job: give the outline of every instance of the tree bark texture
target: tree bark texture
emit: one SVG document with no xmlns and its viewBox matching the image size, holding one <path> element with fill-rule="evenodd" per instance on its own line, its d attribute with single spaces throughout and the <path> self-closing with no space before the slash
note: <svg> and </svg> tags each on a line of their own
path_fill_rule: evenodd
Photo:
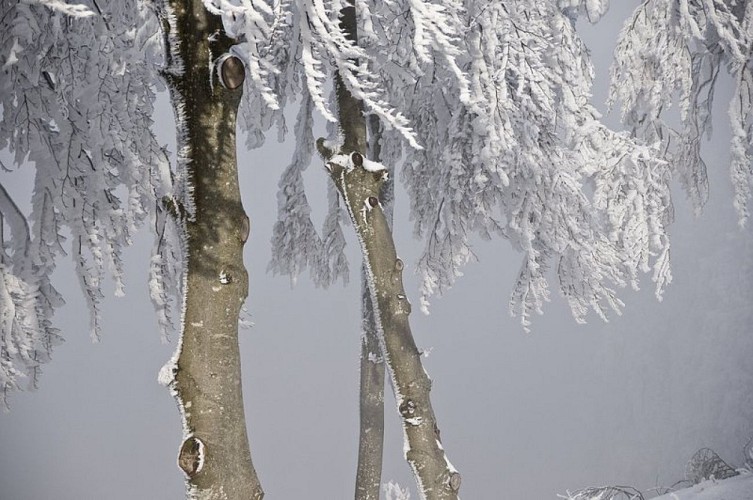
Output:
<svg viewBox="0 0 753 500">
<path fill-rule="evenodd" d="M 360 370 L 359 414 L 359 446 L 355 493 L 355 500 L 379 500 L 380 496 L 384 434 L 384 386 L 385 368 L 377 331 L 378 329 L 371 297 L 367 282 L 367 270 L 364 264 L 362 271 L 362 328 Z M 338 116 L 344 139 L 342 150 L 349 152 L 357 151 L 362 153 L 367 150 L 367 128 L 363 113 L 363 104 L 359 99 L 354 99 L 345 86 L 340 74 L 335 74 Z M 351 3 L 341 10 L 340 27 L 348 39 L 357 42 L 357 23 L 355 6 Z M 372 155 L 379 153 L 372 148 Z"/>
<path fill-rule="evenodd" d="M 359 407 L 360 422 L 359 433 L 359 445 L 355 496 L 355 500 L 379 500 L 381 484 L 384 434 L 384 389 L 385 369 L 379 340 L 378 331 L 366 275 L 367 271 L 362 269 L 362 328 L 360 370 L 360 384 Z"/>
<path fill-rule="evenodd" d="M 410 304 L 406 296 L 402 281 L 403 263 L 397 256 L 390 228 L 378 200 L 384 174 L 365 170 L 362 166 L 339 163 L 342 156 L 333 156 L 320 142 L 320 150 L 325 158 L 329 158 L 328 169 L 344 200 L 360 242 L 367 270 L 367 277 L 386 365 L 389 370 L 406 439 L 406 458 L 415 474 L 422 497 L 431 500 L 457 500 L 460 483 L 460 475 L 447 459 L 441 443 L 439 430 L 430 400 L 431 381 L 424 369 L 409 324 Z"/>
<path fill-rule="evenodd" d="M 187 243 L 184 291 L 184 312 L 180 343 L 174 362 L 171 386 L 182 413 L 184 428 L 184 441 L 179 451 L 178 464 L 187 477 L 189 499 L 236 500 L 262 499 L 263 493 L 252 463 L 246 428 L 241 385 L 241 364 L 238 340 L 238 317 L 248 291 L 248 276 L 243 261 L 243 246 L 248 236 L 249 224 L 241 202 L 236 163 L 236 115 L 242 93 L 243 65 L 235 58 L 214 68 L 234 42 L 224 35 L 221 19 L 207 12 L 201 0 L 168 0 L 164 5 L 163 26 L 170 50 L 165 75 L 176 111 L 178 130 L 179 161 L 186 161 L 191 203 L 179 211 Z"/>
<path fill-rule="evenodd" d="M 389 371 L 406 439 L 406 458 L 414 472 L 422 498 L 433 500 L 457 500 L 460 486 L 460 475 L 447 458 L 441 443 L 439 430 L 430 400 L 431 381 L 425 371 L 409 325 L 410 304 L 406 296 L 402 279 L 404 265 L 397 255 L 390 227 L 379 199 L 387 175 L 386 171 L 372 171 L 364 168 L 363 155 L 366 150 L 366 121 L 363 115 L 363 103 L 352 95 L 338 73 L 335 78 L 338 115 L 344 140 L 339 152 L 329 150 L 320 138 L 317 144 L 320 153 L 327 163 L 327 168 L 345 203 L 361 246 L 374 316 L 384 358 Z M 357 41 L 355 7 L 351 5 L 342 10 L 341 26 L 352 41 Z"/>
<path fill-rule="evenodd" d="M 362 314 L 362 329 L 360 371 L 359 413 L 360 417 L 358 462 L 357 466 L 355 500 L 379 500 L 381 485 L 384 436 L 384 392 L 385 370 L 383 357 L 378 334 L 378 328 L 371 299 L 371 293 L 368 286 L 367 271 L 363 266 L 361 276 Z M 371 160 L 380 161 L 380 149 L 381 127 L 378 117 L 371 115 L 368 122 L 369 150 Z M 392 179 L 388 178 L 382 188 L 381 198 L 389 224 L 393 221 L 391 211 L 393 196 Z"/>
</svg>

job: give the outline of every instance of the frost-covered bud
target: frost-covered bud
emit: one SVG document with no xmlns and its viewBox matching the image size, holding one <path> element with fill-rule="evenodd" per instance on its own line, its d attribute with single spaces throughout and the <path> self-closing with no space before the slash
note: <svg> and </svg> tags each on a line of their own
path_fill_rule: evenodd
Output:
<svg viewBox="0 0 753 500">
<path fill-rule="evenodd" d="M 363 157 L 360 153 L 356 152 L 352 152 L 351 155 L 351 160 L 353 164 L 354 165 L 359 167 L 364 165 L 364 159 Z"/>
<path fill-rule="evenodd" d="M 375 208 L 379 203 L 379 202 L 378 198 L 372 196 L 368 198 L 368 204 L 369 204 L 371 208 Z"/>
</svg>

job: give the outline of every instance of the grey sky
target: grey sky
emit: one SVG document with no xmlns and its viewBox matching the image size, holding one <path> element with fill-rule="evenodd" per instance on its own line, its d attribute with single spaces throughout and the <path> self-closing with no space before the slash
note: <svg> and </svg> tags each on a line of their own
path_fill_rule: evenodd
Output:
<svg viewBox="0 0 753 500">
<path fill-rule="evenodd" d="M 434 348 L 425 364 L 434 381 L 433 401 L 449 458 L 463 475 L 463 499 L 552 499 L 567 489 L 612 483 L 630 484 L 643 489 L 682 480 L 685 462 L 698 447 L 710 446 L 731 463 L 740 463 L 742 446 L 753 433 L 753 339 L 750 326 L 753 322 L 753 239 L 750 229 L 737 230 L 728 171 L 726 110 L 730 87 L 720 87 L 714 139 L 704 150 L 710 168 L 711 198 L 704 214 L 695 221 L 680 189 L 675 190 L 676 223 L 672 227 L 674 281 L 658 304 L 647 275 L 641 292 L 623 291 L 627 312 L 606 324 L 592 316 L 587 326 L 576 325 L 557 292 L 528 335 L 507 312 L 508 297 L 522 258 L 504 241 L 477 243 L 475 250 L 481 262 L 467 267 L 465 275 L 444 298 L 434 300 L 431 316 L 411 315 L 418 345 Z M 182 499 L 184 481 L 174 462 L 181 436 L 178 413 L 168 391 L 156 384 L 157 370 L 171 355 L 175 344 L 161 345 L 145 284 L 151 236 L 143 230 L 126 256 L 127 297 L 104 300 L 104 335 L 99 345 L 89 342 L 87 311 L 71 265 L 63 259 L 53 281 L 68 301 L 55 318 L 66 339 L 45 369 L 37 392 L 14 394 L 11 414 L 0 415 L 0 500 Z M 292 290 L 288 278 L 267 275 L 278 176 L 290 158 L 291 146 L 272 142 L 259 151 L 239 153 L 244 204 L 251 218 L 251 237 L 245 253 L 252 283 L 247 307 L 256 326 L 241 333 L 246 407 L 254 462 L 269 500 L 330 500 L 351 498 L 357 446 L 357 407 L 360 301 L 357 245 L 348 229 L 351 285 L 315 290 L 304 274 Z M 600 25 L 582 30 L 594 52 L 599 82 L 595 92 L 597 103 L 605 99 L 604 81 L 619 25 L 636 2 L 616 2 Z M 384 480 L 413 481 L 402 457 L 402 439 L 392 397 L 388 395 Z M 399 189 L 395 219 L 397 248 L 410 270 L 422 247 L 412 238 L 405 192 Z M 326 176 L 316 160 L 305 175 L 313 207 L 323 218 Z M 171 136 L 171 111 L 163 107 L 156 121 L 163 134 Z M 412 301 L 417 302 L 416 277 L 406 272 L 406 288 Z M 27 185 L 15 178 L 7 186 L 19 194 Z"/>
</svg>

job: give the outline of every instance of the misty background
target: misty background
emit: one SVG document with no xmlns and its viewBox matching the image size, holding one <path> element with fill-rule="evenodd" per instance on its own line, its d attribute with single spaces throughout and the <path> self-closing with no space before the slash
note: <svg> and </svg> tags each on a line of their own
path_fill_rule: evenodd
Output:
<svg viewBox="0 0 753 500">
<path fill-rule="evenodd" d="M 527 335 L 506 307 L 522 258 L 506 241 L 477 242 L 474 249 L 479 259 L 444 297 L 434 299 L 429 317 L 414 311 L 411 325 L 419 347 L 433 349 L 423 363 L 434 381 L 432 397 L 447 455 L 463 476 L 462 497 L 468 499 L 554 499 L 558 493 L 593 485 L 628 484 L 644 490 L 683 480 L 685 463 L 697 448 L 711 447 L 732 465 L 742 464 L 742 447 L 753 434 L 753 239 L 750 227 L 740 230 L 731 200 L 727 112 L 732 82 L 719 80 L 713 139 L 703 146 L 711 183 L 709 203 L 698 219 L 676 183 L 674 193 L 676 221 L 671 227 L 673 280 L 660 304 L 654 296 L 650 275 L 644 275 L 641 291 L 622 290 L 626 313 L 605 324 L 592 314 L 587 325 L 577 325 L 557 291 Z M 179 415 L 169 391 L 156 383 L 158 370 L 172 355 L 176 339 L 162 345 L 146 284 L 152 235 L 144 228 L 125 255 L 126 298 L 114 298 L 112 282 L 105 283 L 102 342 L 90 342 L 88 312 L 70 261 L 62 258 L 52 281 L 68 302 L 54 317 L 67 342 L 55 349 L 52 362 L 44 367 L 38 390 L 11 395 L 11 413 L 0 414 L 0 500 L 146 499 L 176 500 L 184 497 L 183 475 L 175 463 L 181 436 Z M 358 359 L 360 348 L 360 253 L 351 229 L 347 231 L 351 283 L 316 290 L 305 273 L 292 289 L 289 278 L 267 274 L 279 176 L 292 154 L 292 142 L 276 144 L 274 132 L 261 150 L 238 152 L 244 205 L 251 219 L 251 235 L 244 251 L 251 280 L 247 308 L 254 327 L 241 331 L 244 393 L 253 460 L 268 499 L 339 500 L 353 496 L 358 431 Z M 638 2 L 614 2 L 607 16 L 596 26 L 580 25 L 582 35 L 592 51 L 597 77 L 593 101 L 605 102 L 609 67 L 619 28 Z M 419 287 L 412 269 L 423 247 L 413 238 L 406 195 L 398 181 L 394 228 L 397 248 L 406 265 L 406 291 L 415 305 Z M 386 390 L 384 479 L 412 486 L 413 479 L 402 453 L 402 433 L 390 389 Z M 304 175 L 317 226 L 324 219 L 327 176 L 317 159 Z M 2 174 L 2 182 L 19 203 L 28 203 L 34 166 L 26 165 L 18 173 Z M 155 120 L 160 137 L 175 152 L 172 110 L 163 94 Z M 616 111 L 606 121 L 617 128 Z"/>
</svg>

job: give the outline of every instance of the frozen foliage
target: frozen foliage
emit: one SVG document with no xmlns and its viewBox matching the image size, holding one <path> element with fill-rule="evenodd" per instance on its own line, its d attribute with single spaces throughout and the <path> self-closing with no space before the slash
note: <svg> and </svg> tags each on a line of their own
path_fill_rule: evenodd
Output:
<svg viewBox="0 0 753 500">
<path fill-rule="evenodd" d="M 383 484 L 383 488 L 385 495 L 385 500 L 410 500 L 410 493 L 408 488 L 401 488 L 400 485 L 392 481 Z"/>
<path fill-rule="evenodd" d="M 327 286 L 341 277 L 344 283 L 348 280 L 348 272 L 347 261 L 343 251 L 345 242 L 340 223 L 341 212 L 336 194 L 330 193 L 330 210 L 325 221 L 323 231 L 324 238 L 320 238 L 310 218 L 311 211 L 304 190 L 302 173 L 310 164 L 314 146 L 312 127 L 312 116 L 313 100 L 307 95 L 303 95 L 295 129 L 296 145 L 293 161 L 284 172 L 279 184 L 278 201 L 278 220 L 273 229 L 272 245 L 276 249 L 268 268 L 276 273 L 289 275 L 294 282 L 297 275 L 308 266 L 314 282 L 322 286 Z"/>
<path fill-rule="evenodd" d="M 561 498 L 568 500 L 644 500 L 642 493 L 632 487 L 618 486 L 607 486 L 605 487 L 593 487 L 587 488 L 563 495 L 557 495 Z"/>
<path fill-rule="evenodd" d="M 466 263 L 474 258 L 471 243 L 474 233 L 485 238 L 503 236 L 525 255 L 509 306 L 527 329 L 532 311 L 539 312 L 550 294 L 551 269 L 555 272 L 560 292 L 566 297 L 577 321 L 583 321 L 591 309 L 605 320 L 609 311 L 622 308 L 615 289 L 628 284 L 637 289 L 640 273 L 651 272 L 658 297 L 671 280 L 667 226 L 671 219 L 670 166 L 659 158 L 659 151 L 606 128 L 590 103 L 592 71 L 588 54 L 573 27 L 579 14 L 595 22 L 608 8 L 606 0 L 527 2 L 434 1 L 379 2 L 362 0 L 356 2 L 358 25 L 358 47 L 334 50 L 349 41 L 305 35 L 313 21 L 300 28 L 307 85 L 314 104 L 326 117 L 330 115 L 319 83 L 325 80 L 324 64 L 347 55 L 351 62 L 335 67 L 343 75 L 357 63 L 364 86 L 375 79 L 382 82 L 383 98 L 407 117 L 411 128 L 386 120 L 380 161 L 388 165 L 403 163 L 402 178 L 408 188 L 416 232 L 427 245 L 417 268 L 422 278 L 422 309 L 428 310 L 428 297 L 451 286 Z M 314 258 L 294 252 L 308 252 L 310 235 L 274 247 L 276 252 L 290 252 L 285 266 L 275 263 L 274 269 L 297 273 Z M 300 180 L 285 173 L 280 206 L 289 208 L 300 191 Z M 328 13 L 326 26 L 331 28 L 342 3 L 325 1 L 314 10 Z M 302 223 L 283 214 L 277 232 L 295 234 Z M 367 113 L 385 116 L 371 101 L 364 99 Z M 356 98 L 364 95 L 350 83 Z"/>
<path fill-rule="evenodd" d="M 711 479 L 703 481 L 693 486 L 677 490 L 658 496 L 654 496 L 651 500 L 750 500 L 753 489 L 753 475 L 746 471 L 738 476 L 722 480 Z M 568 500 L 642 500 L 646 497 L 633 488 L 616 486 L 612 487 L 589 488 L 565 495 L 559 497 Z"/>
<path fill-rule="evenodd" d="M 654 500 L 750 500 L 753 489 L 753 474 L 749 473 L 745 473 L 738 476 L 720 481 L 716 480 L 705 481 L 691 487 L 665 494 L 654 498 Z"/>
<path fill-rule="evenodd" d="M 702 136 L 711 132 L 711 113 L 719 73 L 726 67 L 736 81 L 736 88 L 729 106 L 729 113 L 732 132 L 732 155 L 731 174 L 736 193 L 734 201 L 742 225 L 748 219 L 753 165 L 753 113 L 750 108 L 753 97 L 753 3 L 739 0 L 649 0 L 643 2 L 626 23 L 621 33 L 612 70 L 611 103 L 621 102 L 623 119 L 635 135 L 649 142 L 658 142 L 669 163 L 669 173 L 680 179 L 696 209 L 700 210 L 708 195 L 706 164 L 699 154 Z M 674 104 L 678 111 L 674 116 L 667 113 Z"/>
<path fill-rule="evenodd" d="M 708 128 L 714 85 L 722 63 L 738 78 L 730 113 L 733 126 L 733 174 L 742 221 L 750 195 L 752 127 L 751 110 L 751 3 L 715 0 L 650 0 L 643 3 L 623 32 L 614 69 L 613 101 L 620 101 L 637 140 L 604 127 L 590 102 L 592 72 L 588 55 L 574 28 L 579 15 L 595 22 L 608 8 L 607 0 L 566 0 L 491 2 L 476 0 L 356 0 L 358 43 L 348 39 L 339 23 L 345 0 L 205 0 L 206 8 L 222 16 L 227 34 L 237 39 L 232 50 L 248 67 L 239 119 L 249 146 L 259 146 L 271 125 L 286 133 L 283 107 L 297 98 L 301 104 L 295 128 L 296 152 L 280 183 L 279 214 L 273 238 L 273 271 L 295 276 L 308 267 L 316 282 L 324 285 L 347 276 L 341 208 L 332 187 L 329 212 L 319 235 L 312 224 L 301 177 L 312 156 L 313 109 L 332 122 L 334 99 L 328 96 L 333 73 L 382 125 L 380 161 L 389 166 L 403 164 L 402 177 L 409 191 L 416 232 L 426 243 L 418 268 L 422 277 L 424 310 L 429 296 L 450 287 L 472 255 L 473 235 L 506 237 L 524 256 L 509 306 L 526 328 L 548 298 L 553 276 L 579 322 L 592 310 L 602 317 L 622 306 L 615 289 L 627 285 L 638 287 L 640 273 L 651 272 L 658 296 L 670 279 L 668 225 L 671 220 L 670 178 L 679 176 L 699 208 L 707 195 L 704 165 L 698 154 L 701 133 Z M 46 281 L 65 245 L 69 247 L 92 313 L 92 333 L 98 335 L 101 285 L 107 269 L 115 279 L 117 293 L 123 292 L 121 250 L 141 222 L 153 221 L 157 232 L 149 287 L 164 332 L 169 328 L 180 292 L 184 246 L 182 220 L 192 215 L 191 189 L 187 184 L 182 103 L 175 102 L 180 149 L 173 169 L 151 131 L 154 93 L 160 74 L 181 73 L 183 64 L 167 48 L 175 42 L 169 34 L 162 45 L 158 27 L 175 21 L 162 2 L 155 2 L 157 16 L 139 0 L 67 3 L 57 0 L 3 0 L 0 37 L 2 115 L 0 145 L 14 154 L 17 165 L 33 161 L 37 172 L 28 226 L 18 223 L 12 201 L 3 202 L 3 255 L 4 301 L 16 305 L 2 316 L 4 384 L 11 386 L 44 355 L 25 356 L 53 343 L 49 319 L 58 297 Z M 676 97 L 681 101 L 679 130 L 670 127 L 661 115 Z M 40 326 L 28 341 L 19 333 L 33 316 Z"/>
<path fill-rule="evenodd" d="M 41 364 L 49 360 L 52 347 L 61 340 L 56 329 L 52 328 L 50 318 L 55 307 L 61 305 L 62 300 L 49 281 L 49 266 L 34 257 L 29 225 L 5 189 L 0 184 L 0 390 L 5 406 L 8 391 L 19 387 L 22 379 L 27 378 L 30 386 L 35 387 Z M 5 225 L 9 225 L 10 245 L 6 245 L 4 239 Z"/>
<path fill-rule="evenodd" d="M 722 480 L 738 475 L 737 471 L 723 460 L 717 453 L 708 448 L 702 448 L 693 455 L 686 466 L 686 479 L 693 484 L 697 484 L 705 480 L 712 479 Z"/>
<path fill-rule="evenodd" d="M 418 268 L 424 279 L 422 305 L 426 308 L 428 296 L 449 287 L 460 274 L 462 265 L 474 258 L 470 243 L 473 232 L 484 237 L 503 236 L 525 255 L 511 301 L 511 309 L 527 328 L 531 311 L 540 312 L 549 295 L 548 270 L 554 266 L 561 293 L 567 298 L 576 319 L 582 322 L 590 309 L 605 318 L 609 309 L 620 311 L 621 304 L 614 289 L 629 283 L 637 288 L 639 272 L 653 270 L 658 292 L 669 280 L 667 231 L 669 194 L 664 181 L 664 163 L 656 160 L 654 151 L 604 127 L 590 101 L 592 72 L 587 52 L 573 27 L 578 4 L 570 3 L 566 14 L 553 2 L 522 2 L 488 3 L 470 2 L 465 3 L 463 65 L 470 84 L 470 99 L 466 103 L 453 75 L 440 64 L 427 68 L 418 85 L 403 90 L 424 151 L 408 150 L 403 175 L 410 193 L 417 233 L 426 239 L 426 248 Z M 603 4 L 588 2 L 592 10 Z"/>
<path fill-rule="evenodd" d="M 337 73 L 354 97 L 363 101 L 368 113 L 376 114 L 398 139 L 395 143 L 406 142 L 414 148 L 419 148 L 415 132 L 400 110 L 404 102 L 395 98 L 393 86 L 414 85 L 421 66 L 437 56 L 459 81 L 462 73 L 456 62 L 456 56 L 459 52 L 459 27 L 452 1 L 426 2 L 422 0 L 403 2 L 356 1 L 359 21 L 359 44 L 355 44 L 345 36 L 339 25 L 339 13 L 346 3 L 340 0 L 296 0 L 280 2 L 277 7 L 279 35 L 273 35 L 274 40 L 284 40 L 285 45 L 271 49 L 277 69 L 272 85 L 281 103 L 300 93 L 304 94 L 302 106 L 315 108 L 328 120 L 335 121 L 331 106 L 334 101 L 327 94 L 333 72 Z M 309 111 L 300 110 L 296 126 L 297 144 L 293 162 L 285 172 L 280 183 L 278 220 L 273 238 L 273 260 L 269 267 L 276 272 L 290 273 L 293 277 L 309 266 L 315 282 L 325 285 L 343 275 L 346 263 L 343 252 L 344 244 L 340 224 L 343 218 L 334 191 L 330 192 L 330 207 L 322 233 L 322 245 L 318 245 L 309 217 L 310 210 L 303 194 L 300 172 L 310 161 L 311 120 Z M 409 67 L 401 68 L 388 59 L 395 50 L 410 59 Z M 266 113 L 263 120 L 265 127 L 276 121 L 285 132 L 281 112 Z"/>
<path fill-rule="evenodd" d="M 2 247 L 3 302 L 14 306 L 3 307 L 2 336 L 2 385 L 5 390 L 17 386 L 22 376 L 34 377 L 40 363 L 47 359 L 58 335 L 48 324 L 53 310 L 61 301 L 47 279 L 55 266 L 55 258 L 69 249 L 90 308 L 92 336 L 99 336 L 100 328 L 98 305 L 102 295 L 101 286 L 106 269 L 113 275 L 117 294 L 123 293 L 121 250 L 128 245 L 136 228 L 154 214 L 157 201 L 170 193 L 170 175 L 166 157 L 151 133 L 154 92 L 149 83 L 155 81 L 159 47 L 155 39 L 156 19 L 138 1 L 100 1 L 76 5 L 55 1 L 27 1 L 3 0 L 0 22 L 0 96 L 3 111 L 0 123 L 0 147 L 15 155 L 15 164 L 33 163 L 36 170 L 31 213 L 27 223 L 6 196 L 0 210 L 1 219 L 10 224 L 10 240 Z M 153 295 L 159 296 L 161 284 L 153 286 Z M 153 270 L 165 269 L 159 262 L 153 262 Z"/>
</svg>

